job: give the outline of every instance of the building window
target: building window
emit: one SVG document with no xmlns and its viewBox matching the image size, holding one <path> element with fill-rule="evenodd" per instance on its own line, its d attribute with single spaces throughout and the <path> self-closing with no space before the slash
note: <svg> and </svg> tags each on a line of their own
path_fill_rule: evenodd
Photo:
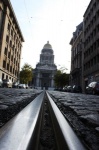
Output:
<svg viewBox="0 0 99 150">
<path fill-rule="evenodd" d="M 97 8 L 96 7 L 96 1 L 93 6 L 93 9 Z"/>
<path fill-rule="evenodd" d="M 13 54 L 11 57 L 11 61 L 13 62 Z"/>
<path fill-rule="evenodd" d="M 93 66 L 93 59 L 91 59 L 91 66 Z"/>
<path fill-rule="evenodd" d="M 96 55 L 93 60 L 94 60 L 94 66 L 96 63 Z"/>
<path fill-rule="evenodd" d="M 96 42 L 92 45 L 94 46 L 94 51 L 96 48 Z"/>
<path fill-rule="evenodd" d="M 20 53 L 19 55 L 19 60 L 20 58 Z"/>
<path fill-rule="evenodd" d="M 97 32 L 99 32 L 99 23 L 97 26 Z"/>
<path fill-rule="evenodd" d="M 99 38 L 97 41 L 97 47 L 99 47 Z"/>
<path fill-rule="evenodd" d="M 13 30 L 11 30 L 11 35 L 13 38 Z"/>
<path fill-rule="evenodd" d="M 10 59 L 10 51 L 8 54 L 8 58 Z"/>
<path fill-rule="evenodd" d="M 90 54 L 90 47 L 88 50 L 89 56 Z"/>
<path fill-rule="evenodd" d="M 16 37 L 16 34 L 14 34 L 14 41 Z"/>
<path fill-rule="evenodd" d="M 14 52 L 14 46 L 13 44 L 12 49 Z"/>
<path fill-rule="evenodd" d="M 7 34 L 6 39 L 7 44 L 9 41 L 9 36 Z"/>
<path fill-rule="evenodd" d="M 6 79 L 8 79 L 8 75 L 6 75 Z"/>
<path fill-rule="evenodd" d="M 97 63 L 99 63 L 99 53 L 97 56 Z"/>
<path fill-rule="evenodd" d="M 91 20 L 91 26 L 93 26 L 93 20 Z"/>
<path fill-rule="evenodd" d="M 12 74 L 12 66 L 10 66 L 10 71 Z"/>
<path fill-rule="evenodd" d="M 2 73 L 2 81 L 4 78 L 4 73 Z"/>
<path fill-rule="evenodd" d="M 91 47 L 91 54 L 93 51 L 93 44 Z"/>
<path fill-rule="evenodd" d="M 15 63 L 15 57 L 14 59 L 14 65 Z"/>
<path fill-rule="evenodd" d="M 13 69 L 13 75 L 14 73 L 14 67 Z"/>
<path fill-rule="evenodd" d="M 91 33 L 91 40 L 93 37 L 93 33 Z"/>
<path fill-rule="evenodd" d="M 18 64 L 18 69 L 19 67 L 19 62 Z"/>
<path fill-rule="evenodd" d="M 16 62 L 16 67 L 17 65 L 17 60 Z"/>
<path fill-rule="evenodd" d="M 11 27 L 9 23 L 8 22 L 8 30 L 10 33 L 10 29 Z"/>
<path fill-rule="evenodd" d="M 99 9 L 96 13 L 97 19 L 99 18 Z"/>
<path fill-rule="evenodd" d="M 88 63 L 88 67 L 90 68 L 90 60 Z"/>
<path fill-rule="evenodd" d="M 3 60 L 3 68 L 7 69 L 6 68 L 6 62 L 7 61 Z"/>
<path fill-rule="evenodd" d="M 5 49 L 4 53 L 7 57 L 7 48 L 5 46 Z"/>
<path fill-rule="evenodd" d="M 9 72 L 9 64 L 7 64 L 7 69 Z"/>
<path fill-rule="evenodd" d="M 96 19 L 96 14 L 93 19 L 95 23 Z"/>
<path fill-rule="evenodd" d="M 91 10 L 91 13 L 93 13 L 93 7 Z"/>
<path fill-rule="evenodd" d="M 12 47 L 12 41 L 10 41 L 10 47 Z"/>
<path fill-rule="evenodd" d="M 94 33 L 94 37 L 96 34 L 96 29 L 94 29 L 94 32 L 93 30 Z"/>
<path fill-rule="evenodd" d="M 85 70 L 85 64 L 84 66 L 84 72 Z"/>
<path fill-rule="evenodd" d="M 15 47 L 15 53 L 16 55 L 16 51 L 17 51 Z"/>
<path fill-rule="evenodd" d="M 15 71 L 15 77 L 16 75 L 16 69 Z"/>
</svg>

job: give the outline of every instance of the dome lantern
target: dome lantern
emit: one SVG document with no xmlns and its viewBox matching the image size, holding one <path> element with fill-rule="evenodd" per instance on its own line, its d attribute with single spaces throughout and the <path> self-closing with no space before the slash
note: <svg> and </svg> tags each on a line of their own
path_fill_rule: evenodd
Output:
<svg viewBox="0 0 99 150">
<path fill-rule="evenodd" d="M 43 49 L 52 49 L 52 47 L 49 43 L 49 41 L 46 41 L 48 42 L 44 45 Z"/>
</svg>

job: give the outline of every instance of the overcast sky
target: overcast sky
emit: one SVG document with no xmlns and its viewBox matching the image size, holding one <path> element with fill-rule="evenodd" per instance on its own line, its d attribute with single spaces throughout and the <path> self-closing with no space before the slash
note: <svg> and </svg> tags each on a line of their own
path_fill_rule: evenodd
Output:
<svg viewBox="0 0 99 150">
<path fill-rule="evenodd" d="M 21 62 L 21 68 L 26 62 L 34 68 L 36 67 L 36 65 L 39 61 L 41 51 L 43 47 L 47 42 L 48 40 L 50 44 L 51 44 L 54 51 L 55 58 L 54 61 L 58 68 L 63 67 L 68 68 L 67 72 L 70 72 L 71 49 L 71 47 L 69 43 L 72 37 L 72 33 L 76 30 L 76 26 L 82 22 L 84 13 L 87 8 L 90 1 L 91 0 L 10 0 L 12 4 L 15 13 L 21 30 L 25 41 L 23 44 Z"/>
</svg>

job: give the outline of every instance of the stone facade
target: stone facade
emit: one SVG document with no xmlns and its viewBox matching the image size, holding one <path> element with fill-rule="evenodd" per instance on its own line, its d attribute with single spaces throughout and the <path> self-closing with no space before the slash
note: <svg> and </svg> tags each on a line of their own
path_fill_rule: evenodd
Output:
<svg viewBox="0 0 99 150">
<path fill-rule="evenodd" d="M 18 23 L 14 12 L 11 4 L 9 0 L 2 0 L 4 1 L 0 1 L 0 78 L 3 79 L 11 79 L 12 82 L 17 81 L 19 76 L 20 66 L 21 51 L 22 47 L 22 43 L 24 40 Z"/>
<path fill-rule="evenodd" d="M 83 42 L 83 23 L 80 23 L 76 28 L 76 30 L 73 34 L 73 36 L 70 42 L 71 48 L 71 65 L 70 80 L 70 85 L 80 85 L 82 88 L 82 58 Z"/>
<path fill-rule="evenodd" d="M 78 25 L 75 33 L 74 31 L 73 37 L 71 40 L 70 44 L 72 45 L 71 52 L 71 73 L 70 84 L 76 84 L 80 83 L 75 79 L 79 78 L 77 79 L 82 82 L 80 82 L 83 92 L 85 92 L 85 88 L 90 82 L 95 81 L 99 81 L 99 0 L 91 0 L 84 14 L 83 19 L 83 23 L 82 30 L 81 34 L 77 35 L 77 33 L 79 30 Z"/>
<path fill-rule="evenodd" d="M 99 0 L 91 0 L 88 7 L 85 12 L 84 15 L 84 84 L 85 86 L 91 82 L 94 81 L 99 81 Z"/>
<path fill-rule="evenodd" d="M 39 89 L 53 90 L 55 86 L 54 83 L 54 76 L 57 70 L 57 68 L 55 64 L 54 63 L 54 57 L 52 47 L 49 43 L 48 41 L 47 44 L 45 44 L 41 52 L 40 56 L 40 60 L 38 64 L 37 64 L 35 69 L 34 72 L 34 87 L 38 88 Z"/>
</svg>

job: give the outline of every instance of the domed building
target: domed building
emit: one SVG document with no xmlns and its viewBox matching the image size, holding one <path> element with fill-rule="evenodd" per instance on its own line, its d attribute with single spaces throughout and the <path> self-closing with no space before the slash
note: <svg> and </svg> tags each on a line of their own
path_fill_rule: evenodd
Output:
<svg viewBox="0 0 99 150">
<path fill-rule="evenodd" d="M 54 58 L 52 46 L 49 44 L 49 40 L 44 46 L 42 50 L 41 49 L 40 60 L 38 64 L 37 64 L 35 69 L 34 72 L 34 87 L 38 88 L 39 89 L 53 90 L 55 86 L 54 83 L 54 76 L 57 70 L 57 68 L 55 64 L 54 63 Z"/>
</svg>

